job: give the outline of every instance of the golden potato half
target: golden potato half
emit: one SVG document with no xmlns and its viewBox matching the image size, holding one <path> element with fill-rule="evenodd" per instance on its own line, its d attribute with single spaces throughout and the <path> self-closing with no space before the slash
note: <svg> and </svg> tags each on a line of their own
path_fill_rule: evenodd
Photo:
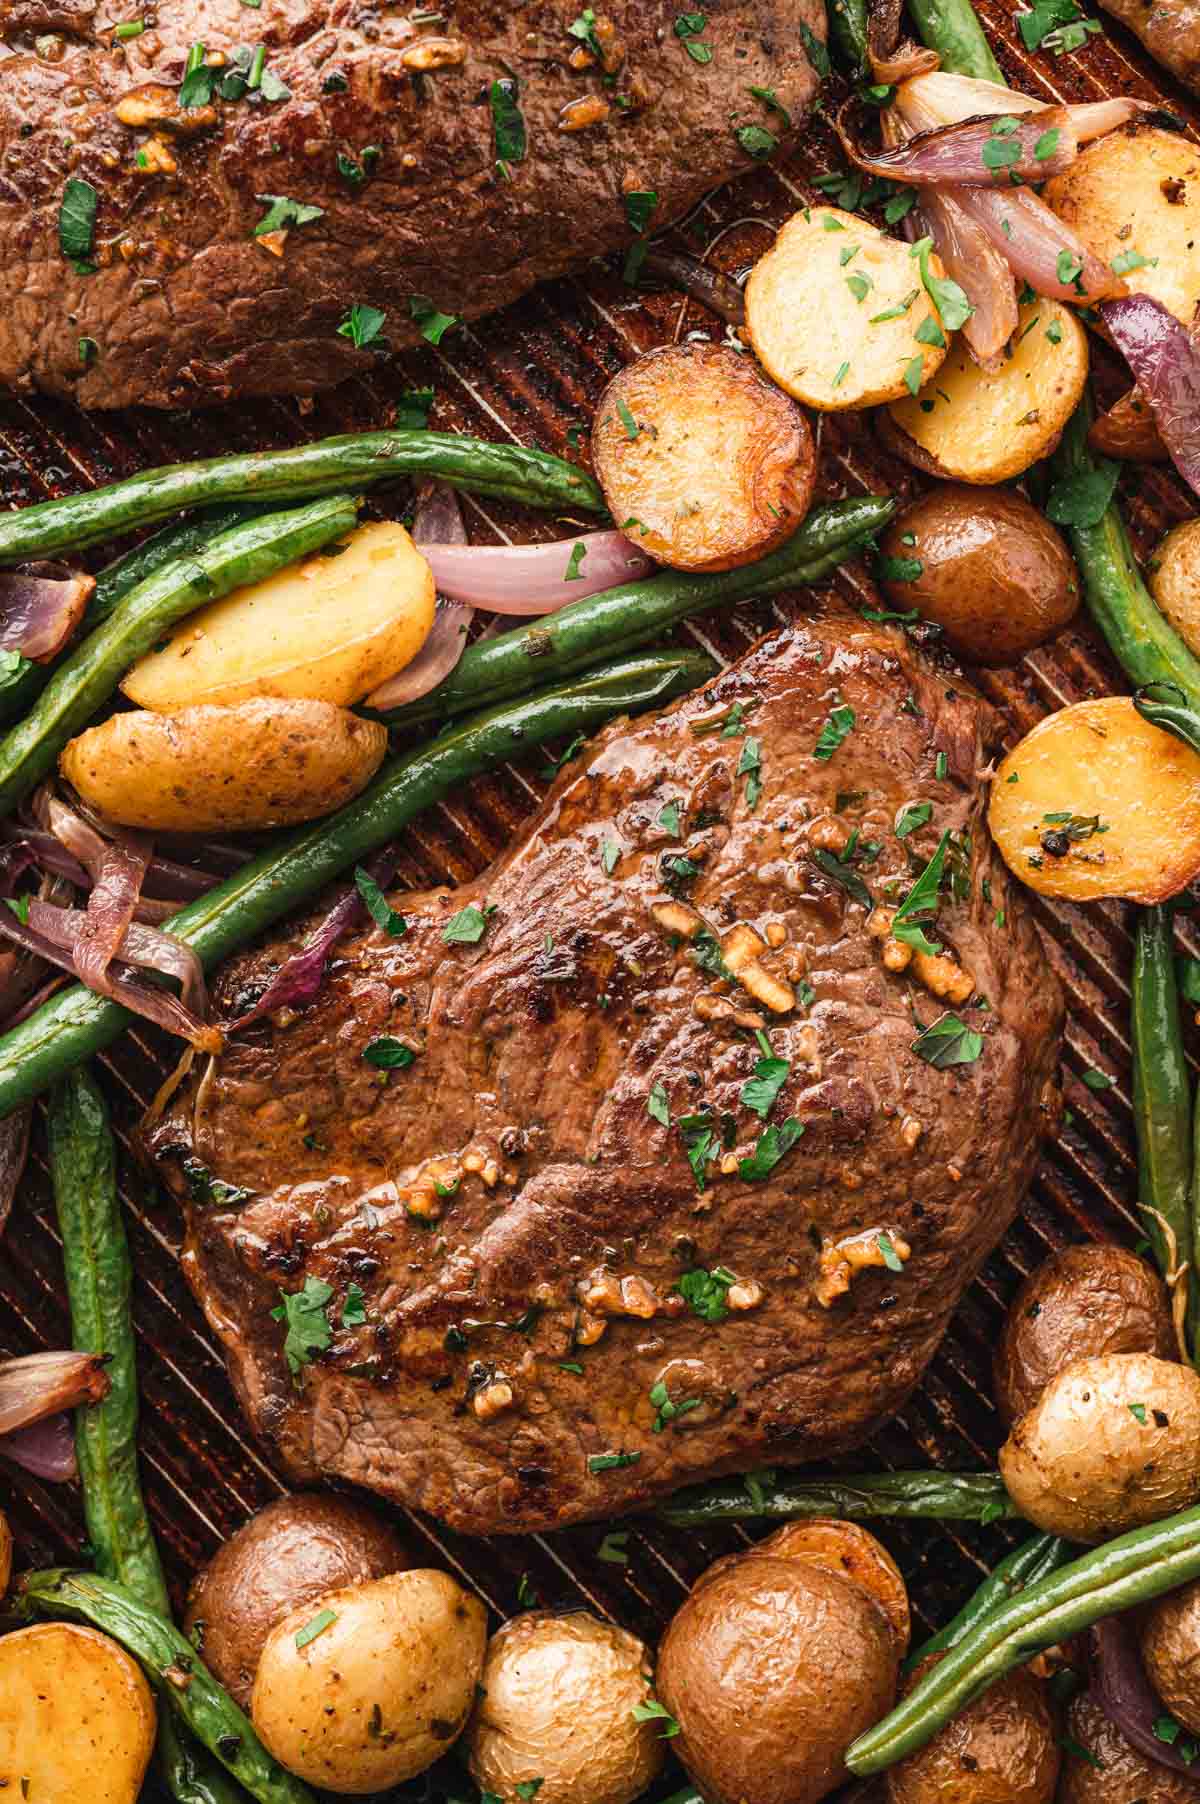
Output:
<svg viewBox="0 0 1200 1804">
<path fill-rule="evenodd" d="M 124 692 L 141 707 L 169 713 L 200 704 L 229 704 L 260 696 L 315 700 L 346 707 L 410 663 L 432 627 L 436 600 L 432 571 L 401 524 L 382 522 L 360 525 L 348 538 L 190 615 L 175 628 L 162 647 L 141 658 L 122 682 Z"/>
<path fill-rule="evenodd" d="M 746 329 L 758 359 L 781 388 L 799 400 L 827 412 L 854 409 L 891 400 L 929 381 L 946 357 L 946 342 L 935 307 L 922 283 L 920 266 L 907 244 L 886 235 L 858 215 L 822 205 L 794 215 L 781 229 L 772 248 L 754 267 L 746 287 Z M 939 259 L 931 253 L 928 266 L 936 277 L 945 274 Z"/>
<path fill-rule="evenodd" d="M 1006 756 L 993 779 L 988 816 L 992 836 L 1009 869 L 1034 891 L 1081 901 L 1114 895 L 1147 904 L 1165 901 L 1200 873 L 1200 757 L 1172 735 L 1142 719 L 1128 697 L 1104 697 L 1071 705 L 1044 719 Z"/>
<path fill-rule="evenodd" d="M 137 1662 L 112 1640 L 88 1626 L 46 1622 L 0 1638 L 0 1785 L 6 1798 L 46 1804 L 136 1804 L 154 1742 L 157 1714 L 150 1688 Z"/>
<path fill-rule="evenodd" d="M 1200 657 L 1200 519 L 1193 519 L 1174 527 L 1158 546 L 1147 568 L 1148 585 L 1158 607 L 1194 654 Z"/>
<path fill-rule="evenodd" d="M 119 714 L 73 739 L 63 751 L 59 768 L 83 798 L 114 822 L 153 831 L 194 832 L 257 830 L 307 821 L 332 811 L 359 793 L 378 769 L 387 749 L 387 729 L 325 702 L 255 700 L 224 707 L 199 706 L 168 715 L 142 711 Z"/>
</svg>

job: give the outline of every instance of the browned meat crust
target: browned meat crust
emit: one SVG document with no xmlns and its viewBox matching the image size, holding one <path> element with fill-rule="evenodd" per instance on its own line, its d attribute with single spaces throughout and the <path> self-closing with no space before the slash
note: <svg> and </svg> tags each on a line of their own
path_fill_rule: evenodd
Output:
<svg viewBox="0 0 1200 1804">
<path fill-rule="evenodd" d="M 656 228 L 755 160 L 736 134 L 743 126 L 785 141 L 787 115 L 797 130 L 818 83 L 805 51 L 805 32 L 825 36 L 820 0 L 713 0 L 700 44 L 674 31 L 679 8 L 662 0 L 615 0 L 597 9 L 593 51 L 567 29 L 581 14 L 575 0 L 465 0 L 403 14 L 350 0 L 270 0 L 257 12 L 235 0 L 192 0 L 151 13 L 152 28 L 123 41 L 85 0 L 0 0 L 0 383 L 74 396 L 83 406 L 196 405 L 240 394 L 309 393 L 370 365 L 374 353 L 337 332 L 355 302 L 383 310 L 392 346 L 420 340 L 412 303 L 471 318 L 507 304 L 536 282 L 631 241 L 625 193 L 654 192 Z M 266 75 L 254 93 L 180 111 L 177 95 L 192 44 L 226 56 L 264 44 Z M 59 210 L 67 178 L 89 182 L 99 195 L 93 274 L 80 274 L 59 248 Z M 498 164 L 489 94 L 494 80 L 515 76 L 529 145 L 525 159 Z M 322 216 L 256 239 L 270 201 L 273 195 L 323 209 Z M 755 97 L 753 88 L 775 93 L 778 109 Z"/>
<path fill-rule="evenodd" d="M 192 1082 L 151 1137 L 163 1176 L 190 1201 L 188 1274 L 223 1345 L 249 1419 L 294 1477 L 342 1476 L 476 1532 L 533 1530 L 631 1509 L 691 1479 L 759 1464 L 806 1462 L 855 1445 L 902 1405 L 936 1347 L 958 1298 L 1011 1219 L 1055 1110 L 1061 998 L 1032 926 L 985 833 L 978 768 L 990 714 L 965 684 L 926 667 L 898 633 L 838 616 L 773 634 L 710 686 L 654 719 L 611 725 L 561 774 L 542 808 L 488 873 L 464 889 L 395 898 L 409 925 L 402 939 L 372 933 L 344 943 L 318 1006 L 253 1030 L 198 1084 Z M 943 903 L 936 932 L 987 1002 L 958 1012 L 984 1039 L 979 1060 L 938 1070 L 912 1050 L 916 1031 L 946 1008 L 908 973 L 886 971 L 864 909 L 811 856 L 847 848 L 854 827 L 865 859 L 832 867 L 865 880 L 878 902 L 904 892 L 946 828 L 956 833 L 958 898 Z M 763 1125 L 740 1098 L 760 1051 L 740 1023 L 752 997 L 710 974 L 654 914 L 679 889 L 723 940 L 742 922 L 776 945 L 758 964 L 797 995 L 793 1011 L 766 1017 L 773 1054 L 792 1061 L 771 1121 L 800 1120 L 804 1136 L 763 1182 L 721 1170 L 722 1154 L 750 1155 Z M 311 1278 L 331 1286 L 332 1345 L 290 1377 L 272 1307 Z M 716 1160 L 699 1190 L 681 1137 L 648 1112 L 650 1094 L 665 1094 L 675 1118 L 711 1109 Z M 702 1320 L 677 1292 L 682 1272 L 724 1266 L 743 1283 L 724 1320 Z M 221 985 L 228 1006 L 261 986 L 296 936 L 232 965 Z M 478 945 L 446 944 L 443 926 L 468 903 L 493 912 Z M 409 1068 L 381 1074 L 362 1055 L 382 1035 L 418 1053 Z M 852 707 L 855 728 L 827 761 L 814 752 L 832 707 Z M 737 701 L 750 710 L 740 739 L 693 729 Z M 897 809 L 926 799 L 931 821 L 897 840 Z M 760 755 L 763 791 L 753 809 L 742 764 L 752 739 Z M 879 1231 L 912 1251 L 901 1273 L 880 1263 Z M 858 1269 L 834 1249 L 853 1236 L 877 1262 Z M 341 1325 L 351 1284 L 360 1287 L 365 1323 Z M 205 1171 L 249 1195 L 212 1194 Z"/>
<path fill-rule="evenodd" d="M 1200 94 L 1200 5 L 1197 0 L 1100 0 L 1105 9 L 1139 38 L 1149 53 L 1187 87 Z"/>
</svg>

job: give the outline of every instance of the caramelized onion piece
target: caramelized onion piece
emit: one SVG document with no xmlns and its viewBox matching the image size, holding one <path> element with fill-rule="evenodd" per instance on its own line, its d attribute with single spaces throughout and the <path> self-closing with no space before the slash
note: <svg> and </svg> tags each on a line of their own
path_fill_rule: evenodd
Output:
<svg viewBox="0 0 1200 1804">
<path fill-rule="evenodd" d="M 1128 362 L 1142 394 L 1151 409 L 1159 435 L 1179 473 L 1194 491 L 1200 495 L 1200 344 L 1160 301 L 1140 292 L 1106 303 L 1100 311 L 1105 325 Z"/>
</svg>

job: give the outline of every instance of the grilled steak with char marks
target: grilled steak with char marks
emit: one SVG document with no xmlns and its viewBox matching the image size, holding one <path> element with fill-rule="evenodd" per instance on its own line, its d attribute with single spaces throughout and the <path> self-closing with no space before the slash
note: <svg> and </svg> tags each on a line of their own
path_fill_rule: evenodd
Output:
<svg viewBox="0 0 1200 1804">
<path fill-rule="evenodd" d="M 621 1512 L 720 1471 L 811 1461 L 854 1446 L 902 1405 L 934 1351 L 959 1297 L 1012 1218 L 1044 1133 L 1054 1126 L 1061 998 L 1032 926 L 986 835 L 979 770 L 992 715 L 966 684 L 925 664 L 900 633 L 837 614 L 775 632 L 703 690 L 654 718 L 612 724 L 560 773 L 543 805 L 489 870 L 466 888 L 392 897 L 408 927 L 399 937 L 376 928 L 342 942 L 317 1003 L 236 1037 L 214 1071 L 184 1088 L 149 1138 L 164 1178 L 188 1199 L 188 1275 L 226 1352 L 248 1418 L 293 1478 L 344 1477 L 473 1532 L 528 1531 Z M 954 995 L 969 972 L 975 1000 L 951 1008 L 927 987 L 866 902 L 895 907 L 946 833 L 952 834 L 934 937 L 946 962 L 923 968 L 928 981 Z M 245 1007 L 300 938 L 298 930 L 227 968 L 218 991 L 231 1013 Z M 294 1376 L 286 1357 L 280 1293 L 292 1297 Z M 914 1051 L 919 1028 L 941 1020 L 943 1035 Z M 381 1070 L 400 1043 L 416 1056 Z"/>
</svg>

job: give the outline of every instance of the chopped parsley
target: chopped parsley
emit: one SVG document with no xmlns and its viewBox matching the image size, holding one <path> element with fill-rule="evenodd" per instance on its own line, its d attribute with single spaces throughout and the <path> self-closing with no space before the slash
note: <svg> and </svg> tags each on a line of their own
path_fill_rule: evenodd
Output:
<svg viewBox="0 0 1200 1804">
<path fill-rule="evenodd" d="M 844 361 L 837 369 L 832 380 L 832 387 L 836 388 L 840 386 L 849 372 L 850 366 L 849 361 Z"/>
<path fill-rule="evenodd" d="M 904 384 L 911 396 L 916 397 L 921 387 L 924 367 L 924 354 L 918 353 L 906 365 L 903 375 Z"/>
<path fill-rule="evenodd" d="M 831 61 L 825 44 L 818 38 L 805 21 L 801 18 L 798 22 L 798 29 L 807 58 L 815 74 L 823 81 L 831 74 Z"/>
<path fill-rule="evenodd" d="M 620 1451 L 589 1456 L 587 1463 L 589 1472 L 594 1474 L 626 1467 L 639 1463 L 641 1456 L 640 1452 L 630 1452 Z"/>
<path fill-rule="evenodd" d="M 682 1416 L 700 1407 L 702 1399 L 695 1397 L 677 1405 L 671 1400 L 665 1384 L 660 1380 L 653 1385 L 649 1392 L 649 1399 L 657 1412 L 653 1428 L 653 1433 L 661 1433 L 668 1426 Z"/>
<path fill-rule="evenodd" d="M 434 401 L 434 392 L 432 388 L 402 392 L 391 423 L 397 428 L 411 430 L 428 430 L 428 417 Z"/>
<path fill-rule="evenodd" d="M 640 429 L 631 411 L 623 398 L 618 398 L 616 405 L 618 414 L 627 437 L 631 441 L 637 440 Z"/>
<path fill-rule="evenodd" d="M 611 875 L 620 859 L 621 849 L 618 843 L 614 840 L 606 837 L 601 846 L 601 864 L 606 874 Z"/>
<path fill-rule="evenodd" d="M 71 176 L 64 184 L 58 218 L 59 249 L 79 274 L 94 274 L 95 266 L 90 260 L 93 249 L 99 195 L 93 185 L 85 180 Z"/>
<path fill-rule="evenodd" d="M 735 1282 L 734 1274 L 719 1265 L 710 1271 L 701 1267 L 691 1268 L 683 1273 L 676 1287 L 694 1315 L 712 1324 L 721 1322 L 728 1316 L 727 1293 Z"/>
<path fill-rule="evenodd" d="M 316 1353 L 328 1349 L 332 1340 L 332 1331 L 326 1313 L 326 1306 L 334 1295 L 332 1285 L 308 1275 L 300 1292 L 282 1293 L 282 1303 L 271 1311 L 272 1319 L 286 1321 L 287 1329 L 283 1351 L 292 1374 L 295 1378 Z"/>
<path fill-rule="evenodd" d="M 354 303 L 345 318 L 337 329 L 338 334 L 351 340 L 356 348 L 363 348 L 379 339 L 386 317 L 382 311 L 361 303 Z"/>
<path fill-rule="evenodd" d="M 442 940 L 448 944 L 477 944 L 484 936 L 493 908 L 481 910 L 476 904 L 469 904 L 450 918 L 442 930 Z"/>
<path fill-rule="evenodd" d="M 1139 1424 L 1146 1426 L 1148 1421 L 1146 1406 L 1143 1403 L 1137 1402 L 1128 1405 L 1129 1412 Z"/>
<path fill-rule="evenodd" d="M 717 1145 L 717 1137 L 714 1120 L 711 1109 L 678 1118 L 675 1125 L 681 1137 L 699 1191 L 703 1192 L 706 1187 L 708 1161 L 714 1156 Z"/>
<path fill-rule="evenodd" d="M 938 277 L 933 274 L 928 260 L 933 241 L 927 236 L 913 245 L 909 255 L 918 260 L 922 283 L 937 312 L 941 325 L 948 331 L 958 331 L 973 314 L 974 310 L 961 286 L 948 277 Z"/>
<path fill-rule="evenodd" d="M 505 77 L 492 81 L 489 94 L 495 153 L 497 163 L 505 166 L 524 160 L 527 148 L 527 136 L 524 118 L 519 105 L 519 85 L 514 77 Z"/>
<path fill-rule="evenodd" d="M 975 1062 L 982 1054 L 984 1041 L 981 1035 L 968 1027 L 957 1015 L 948 1012 L 924 1030 L 911 1045 L 911 1050 L 936 1069 L 945 1069 L 957 1065 Z"/>
<path fill-rule="evenodd" d="M 459 322 L 458 317 L 440 312 L 429 298 L 423 295 L 412 295 L 409 300 L 410 317 L 416 322 L 425 341 L 436 347 L 448 331 Z"/>
<path fill-rule="evenodd" d="M 572 547 L 564 575 L 565 581 L 582 580 L 581 566 L 587 553 L 587 545 L 581 541 L 577 541 Z"/>
<path fill-rule="evenodd" d="M 886 1268 L 894 1273 L 902 1272 L 904 1268 L 903 1263 L 897 1251 L 890 1235 L 885 1231 L 881 1231 L 876 1237 L 876 1242 L 882 1256 Z"/>
<path fill-rule="evenodd" d="M 187 1155 L 182 1161 L 181 1168 L 191 1200 L 201 1204 L 207 1204 L 225 1208 L 235 1208 L 251 1196 L 251 1191 L 244 1187 L 232 1185 L 215 1177 L 200 1160 Z M 25 904 L 27 913 L 29 898 L 19 898 Z M 7 900 L 16 909 L 19 905 L 12 899 Z"/>
<path fill-rule="evenodd" d="M 336 160 L 336 167 L 339 174 L 352 190 L 356 190 L 366 185 L 376 164 L 384 153 L 379 145 L 369 145 L 364 147 L 360 154 L 361 160 L 344 153 L 338 153 Z"/>
<path fill-rule="evenodd" d="M 338 1620 L 337 1613 L 327 1608 L 320 1611 L 296 1632 L 294 1639 L 296 1648 L 302 1650 Z"/>
<path fill-rule="evenodd" d="M 303 203 L 286 196 L 258 194 L 255 199 L 268 209 L 255 228 L 254 237 L 262 237 L 275 232 L 300 227 L 324 217 L 325 209 L 319 206 Z"/>
<path fill-rule="evenodd" d="M 774 90 L 766 87 L 752 85 L 747 89 L 751 95 L 771 110 L 778 112 L 782 118 L 786 127 L 790 128 L 792 124 L 791 115 L 779 100 Z"/>
<path fill-rule="evenodd" d="M 629 1559 L 627 1548 L 630 1531 L 611 1531 L 605 1535 L 596 1551 L 596 1558 L 603 1563 L 626 1565 Z"/>
<path fill-rule="evenodd" d="M 367 1320 L 364 1293 L 358 1284 L 353 1282 L 348 1286 L 346 1298 L 341 1315 L 341 1325 L 346 1328 L 365 1324 Z"/>
<path fill-rule="evenodd" d="M 778 140 L 774 134 L 762 126 L 751 124 L 735 128 L 734 135 L 739 145 L 746 154 L 756 160 L 761 160 L 769 156 L 778 146 Z"/>
<path fill-rule="evenodd" d="M 357 866 L 354 873 L 355 884 L 363 903 L 375 924 L 383 931 L 393 937 L 402 937 L 407 931 L 407 924 L 403 916 L 390 907 L 381 887 L 367 870 Z"/>
<path fill-rule="evenodd" d="M 1092 527 L 1099 524 L 1113 499 L 1120 473 L 1119 462 L 1107 459 L 1095 459 L 1091 470 L 1066 477 L 1054 484 L 1047 499 L 1045 510 L 1048 518 L 1057 525 L 1080 528 Z"/>
<path fill-rule="evenodd" d="M 823 725 L 814 749 L 813 756 L 820 761 L 829 761 L 856 726 L 856 713 L 852 707 L 842 704 L 833 710 Z"/>
<path fill-rule="evenodd" d="M 880 313 L 870 317 L 869 324 L 884 323 L 904 316 L 918 297 L 921 289 L 915 288 L 899 303 L 887 309 Z"/>
<path fill-rule="evenodd" d="M 739 1175 L 747 1181 L 756 1182 L 766 1179 L 804 1133 L 804 1126 L 797 1118 L 790 1117 L 777 1127 L 772 1125 L 765 1128 L 759 1136 L 753 1153 L 739 1160 Z"/>
<path fill-rule="evenodd" d="M 643 189 L 626 192 L 624 196 L 624 205 L 627 220 L 631 229 L 640 235 L 645 232 L 658 203 L 658 194 L 656 190 Z"/>
<path fill-rule="evenodd" d="M 824 848 L 816 848 L 809 851 L 810 860 L 828 877 L 864 908 L 871 909 L 874 905 L 870 892 L 860 876 L 843 860 Z"/>
<path fill-rule="evenodd" d="M 707 25 L 706 15 L 702 11 L 677 15 L 674 22 L 674 32 L 691 58 L 698 64 L 705 65 L 711 62 L 713 53 L 710 45 L 699 40 Z"/>
<path fill-rule="evenodd" d="M 1090 1069 L 1081 1074 L 1084 1085 L 1094 1092 L 1101 1092 L 1113 1086 L 1115 1081 L 1112 1077 L 1095 1069 Z"/>
<path fill-rule="evenodd" d="M 789 1074 L 791 1068 L 790 1061 L 771 1055 L 757 1060 L 753 1077 L 747 1080 L 741 1090 L 739 1100 L 763 1120 L 768 1117 Z"/>
<path fill-rule="evenodd" d="M 662 1721 L 665 1725 L 661 1739 L 668 1739 L 680 1734 L 680 1725 L 661 1703 L 651 1697 L 643 1703 L 634 1706 L 631 1713 L 634 1720 L 639 1722 L 652 1721 Z"/>
<path fill-rule="evenodd" d="M 858 274 L 853 274 L 845 278 L 846 284 L 851 293 L 859 304 L 863 303 L 874 285 L 870 277 Z"/>
<path fill-rule="evenodd" d="M 1089 33 L 1101 30 L 1096 22 L 1084 19 L 1074 0 L 1035 0 L 1030 10 L 1016 14 L 1016 22 L 1026 50 L 1034 51 L 1043 46 L 1059 54 L 1081 47 Z"/>
<path fill-rule="evenodd" d="M 1159 258 L 1148 258 L 1135 249 L 1119 252 L 1112 260 L 1110 266 L 1114 274 L 1122 275 L 1143 267 L 1156 267 Z"/>
<path fill-rule="evenodd" d="M 736 769 L 736 776 L 746 776 L 745 799 L 748 810 L 753 813 L 757 807 L 763 787 L 760 744 L 758 740 L 746 737 Z"/>
<path fill-rule="evenodd" d="M 406 1069 L 416 1061 L 417 1054 L 402 1042 L 392 1037 L 384 1036 L 372 1040 L 364 1049 L 362 1056 L 366 1063 L 379 1070 Z"/>
<path fill-rule="evenodd" d="M 657 823 L 672 837 L 677 839 L 681 837 L 681 825 L 679 805 L 677 801 L 671 801 L 663 806 L 657 817 Z"/>
<path fill-rule="evenodd" d="M 1056 260 L 1056 277 L 1063 286 L 1073 286 L 1079 294 L 1084 293 L 1081 278 L 1084 265 L 1083 260 L 1065 247 L 1059 253 Z"/>
<path fill-rule="evenodd" d="M 949 832 L 944 832 L 935 851 L 894 916 L 891 928 L 892 937 L 922 953 L 935 954 L 941 951 L 940 945 L 929 941 L 923 930 L 937 909 L 940 889 L 950 838 Z"/>
<path fill-rule="evenodd" d="M 527 1803 L 535 1797 L 538 1791 L 544 1783 L 544 1778 L 539 1776 L 526 1781 L 518 1782 L 514 1788 L 518 1796 Z"/>
<path fill-rule="evenodd" d="M 903 804 L 896 817 L 894 830 L 897 837 L 902 839 L 907 837 L 921 827 L 927 824 L 932 814 L 932 804 L 926 801 Z"/>
<path fill-rule="evenodd" d="M 646 1108 L 650 1117 L 666 1127 L 670 1127 L 670 1111 L 669 1100 L 663 1080 L 658 1080 L 648 1094 Z"/>
</svg>

